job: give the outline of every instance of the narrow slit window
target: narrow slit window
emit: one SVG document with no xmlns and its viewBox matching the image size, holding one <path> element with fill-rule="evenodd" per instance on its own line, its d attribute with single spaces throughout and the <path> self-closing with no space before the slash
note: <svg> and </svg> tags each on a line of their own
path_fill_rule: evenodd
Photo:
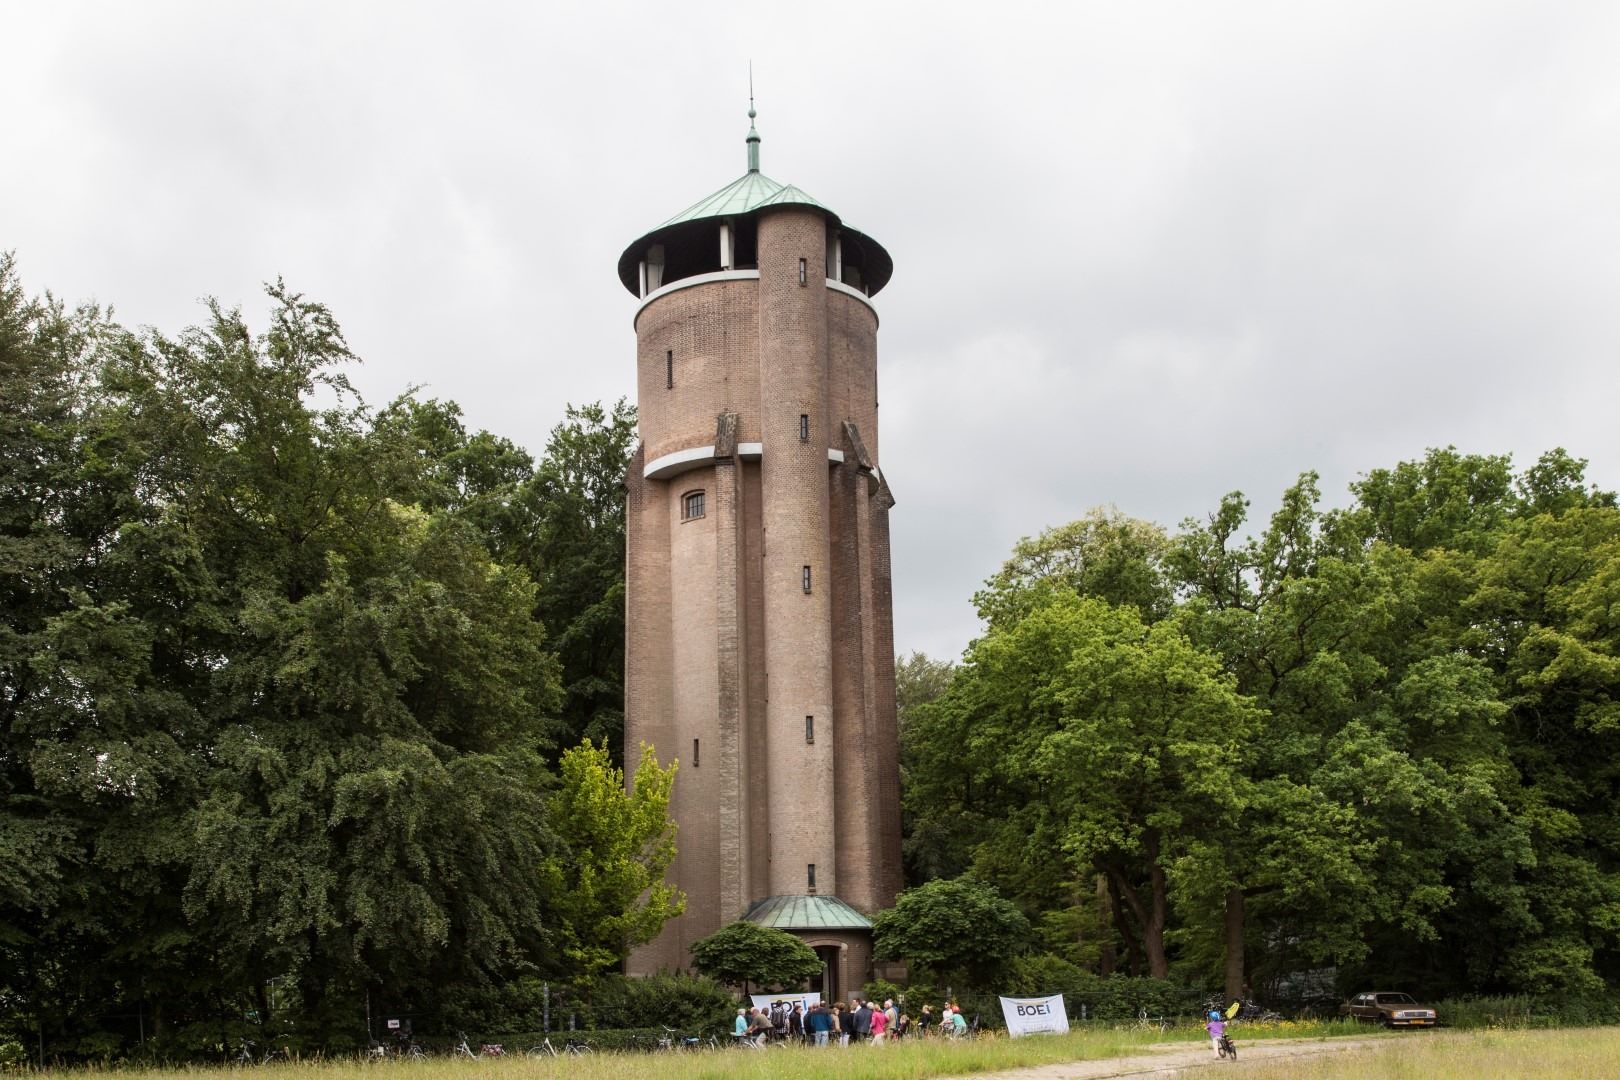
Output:
<svg viewBox="0 0 1620 1080">
<path fill-rule="evenodd" d="M 674 384 L 673 371 L 673 350 L 666 350 L 666 388 L 673 388 Z"/>
<path fill-rule="evenodd" d="M 802 442 L 808 442 L 810 434 L 809 425 L 809 418 L 808 414 L 801 414 L 799 418 L 799 437 Z"/>
<path fill-rule="evenodd" d="M 815 741 L 814 723 L 814 719 L 813 715 L 806 715 L 805 720 L 805 740 L 808 745 L 813 745 Z"/>
<path fill-rule="evenodd" d="M 807 260 L 801 257 L 798 261 L 798 281 L 801 286 L 806 286 L 808 281 Z"/>
<path fill-rule="evenodd" d="M 808 594 L 812 592 L 812 571 L 809 565 L 802 566 L 802 587 L 804 592 Z"/>
<path fill-rule="evenodd" d="M 807 864 L 807 882 L 808 888 L 812 893 L 816 888 L 816 875 L 815 864 Z"/>
<path fill-rule="evenodd" d="M 692 750 L 692 764 L 694 768 L 699 767 L 700 763 L 700 742 L 698 738 L 694 738 Z"/>
<path fill-rule="evenodd" d="M 703 518 L 706 512 L 705 497 L 705 490 L 696 490 L 683 495 L 681 514 L 683 522 Z"/>
</svg>

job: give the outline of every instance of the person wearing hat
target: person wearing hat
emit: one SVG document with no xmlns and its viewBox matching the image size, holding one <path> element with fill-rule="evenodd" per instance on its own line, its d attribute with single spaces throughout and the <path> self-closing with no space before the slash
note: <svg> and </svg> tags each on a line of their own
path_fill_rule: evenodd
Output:
<svg viewBox="0 0 1620 1080">
<path fill-rule="evenodd" d="M 1205 1027 L 1212 1040 L 1212 1051 L 1215 1057 L 1220 1058 L 1220 1043 L 1225 1030 L 1225 1021 L 1223 1016 L 1219 1011 L 1211 1010 L 1208 1014 L 1208 1022 Z"/>
</svg>

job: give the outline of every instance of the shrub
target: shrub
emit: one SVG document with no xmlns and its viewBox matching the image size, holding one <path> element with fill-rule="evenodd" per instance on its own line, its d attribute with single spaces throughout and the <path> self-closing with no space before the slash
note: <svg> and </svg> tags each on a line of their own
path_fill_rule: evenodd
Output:
<svg viewBox="0 0 1620 1080">
<path fill-rule="evenodd" d="M 664 1025 L 686 1033 L 709 1033 L 729 1029 L 737 1007 L 737 1000 L 729 991 L 711 979 L 693 976 L 661 974 L 652 976 L 632 978 L 616 975 L 601 976 L 594 982 L 591 1005 L 591 1025 L 597 1029 L 643 1029 L 660 1030 Z"/>
<path fill-rule="evenodd" d="M 30 1059 L 27 1052 L 20 1042 L 12 1040 L 0 1041 L 0 1071 L 21 1071 L 28 1066 Z"/>
<path fill-rule="evenodd" d="M 1465 1029 L 1498 1028 L 1521 1029 L 1600 1025 L 1620 1022 L 1620 997 L 1597 994 L 1573 995 L 1517 995 L 1483 996 L 1443 1000 L 1435 1004 L 1440 1023 L 1446 1026 Z"/>
<path fill-rule="evenodd" d="M 1105 1020 L 1135 1020 L 1144 1010 L 1151 1016 L 1173 1016 L 1197 1011 L 1199 994 L 1196 990 L 1179 986 L 1167 980 L 1118 975 L 1104 977 L 1083 970 L 1053 954 L 1040 954 L 1015 959 L 1009 966 L 1006 994 L 1010 996 L 1041 996 L 1062 993 L 1071 1019 L 1079 1019 L 1084 1004 L 1087 1017 Z"/>
</svg>

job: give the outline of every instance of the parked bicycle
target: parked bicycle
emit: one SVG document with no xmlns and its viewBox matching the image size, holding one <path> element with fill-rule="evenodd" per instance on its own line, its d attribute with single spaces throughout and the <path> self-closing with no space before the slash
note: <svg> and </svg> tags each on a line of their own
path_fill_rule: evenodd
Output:
<svg viewBox="0 0 1620 1080">
<path fill-rule="evenodd" d="M 699 1036 L 683 1036 L 677 1030 L 660 1024 L 664 1034 L 658 1038 L 656 1049 L 660 1051 L 683 1052 L 698 1050 L 702 1041 Z"/>
<path fill-rule="evenodd" d="M 283 1048 L 271 1045 L 261 1055 L 257 1051 L 257 1044 L 252 1040 L 242 1039 L 238 1053 L 232 1061 L 236 1066 L 255 1066 L 288 1059 L 287 1051 Z"/>
<path fill-rule="evenodd" d="M 1174 1025 L 1174 1018 L 1162 1015 L 1150 1015 L 1147 1009 L 1144 1007 L 1139 1010 L 1137 1026 L 1142 1029 L 1166 1032 Z"/>
<path fill-rule="evenodd" d="M 420 1061 L 426 1059 L 427 1055 L 423 1048 L 412 1042 L 397 1042 L 393 1045 L 373 1040 L 368 1046 L 366 1058 L 371 1061 L 381 1061 L 395 1058 Z"/>
<path fill-rule="evenodd" d="M 471 1049 L 467 1035 L 459 1032 L 459 1041 L 450 1049 L 451 1056 L 472 1059 L 483 1057 L 505 1057 L 504 1045 L 496 1043 L 481 1043 L 476 1053 Z"/>
<path fill-rule="evenodd" d="M 548 1036 L 540 1043 L 528 1049 L 527 1056 L 534 1058 L 542 1057 L 583 1056 L 594 1052 L 593 1048 L 587 1043 L 569 1036 L 561 1047 L 554 1045 Z"/>
</svg>

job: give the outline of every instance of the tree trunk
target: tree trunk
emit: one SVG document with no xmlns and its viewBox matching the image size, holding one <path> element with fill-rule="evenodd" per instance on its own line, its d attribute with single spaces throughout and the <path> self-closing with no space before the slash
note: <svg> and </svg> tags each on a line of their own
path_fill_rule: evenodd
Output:
<svg viewBox="0 0 1620 1080">
<path fill-rule="evenodd" d="M 1111 866 L 1106 869 L 1116 925 L 1126 943 L 1129 971 L 1132 976 L 1141 976 L 1145 958 L 1142 947 L 1142 936 L 1130 924 L 1127 914 L 1127 910 L 1136 916 L 1138 925 L 1146 925 L 1146 918 L 1139 897 L 1118 867 Z"/>
<path fill-rule="evenodd" d="M 1110 918 L 1114 910 L 1105 874 L 1097 874 L 1095 880 L 1096 907 L 1098 912 L 1099 942 L 1099 966 L 1101 975 L 1105 977 L 1112 975 L 1117 965 L 1117 956 L 1113 934 L 1110 928 Z"/>
<path fill-rule="evenodd" d="M 1224 927 L 1225 931 L 1225 990 L 1228 1001 L 1241 999 L 1245 982 L 1244 974 L 1246 962 L 1244 936 L 1245 925 L 1244 892 L 1239 886 L 1227 890 L 1225 897 Z"/>
<path fill-rule="evenodd" d="M 1150 867 L 1151 908 L 1143 933 L 1143 943 L 1148 961 L 1149 973 L 1153 978 L 1163 979 L 1168 977 L 1168 964 L 1164 941 L 1164 934 L 1167 921 L 1167 888 L 1165 874 L 1155 858 Z M 1152 845 L 1155 856 L 1157 846 L 1155 841 Z"/>
<path fill-rule="evenodd" d="M 1146 906 L 1137 892 L 1116 869 L 1111 871 L 1124 899 L 1131 909 L 1142 929 L 1142 948 L 1146 955 L 1149 975 L 1155 978 L 1168 978 L 1168 963 L 1164 945 L 1164 933 L 1167 920 L 1167 890 L 1165 874 L 1158 861 L 1159 839 L 1156 833 L 1149 832 L 1144 839 L 1144 853 L 1147 858 L 1149 875 L 1149 898 Z"/>
</svg>

